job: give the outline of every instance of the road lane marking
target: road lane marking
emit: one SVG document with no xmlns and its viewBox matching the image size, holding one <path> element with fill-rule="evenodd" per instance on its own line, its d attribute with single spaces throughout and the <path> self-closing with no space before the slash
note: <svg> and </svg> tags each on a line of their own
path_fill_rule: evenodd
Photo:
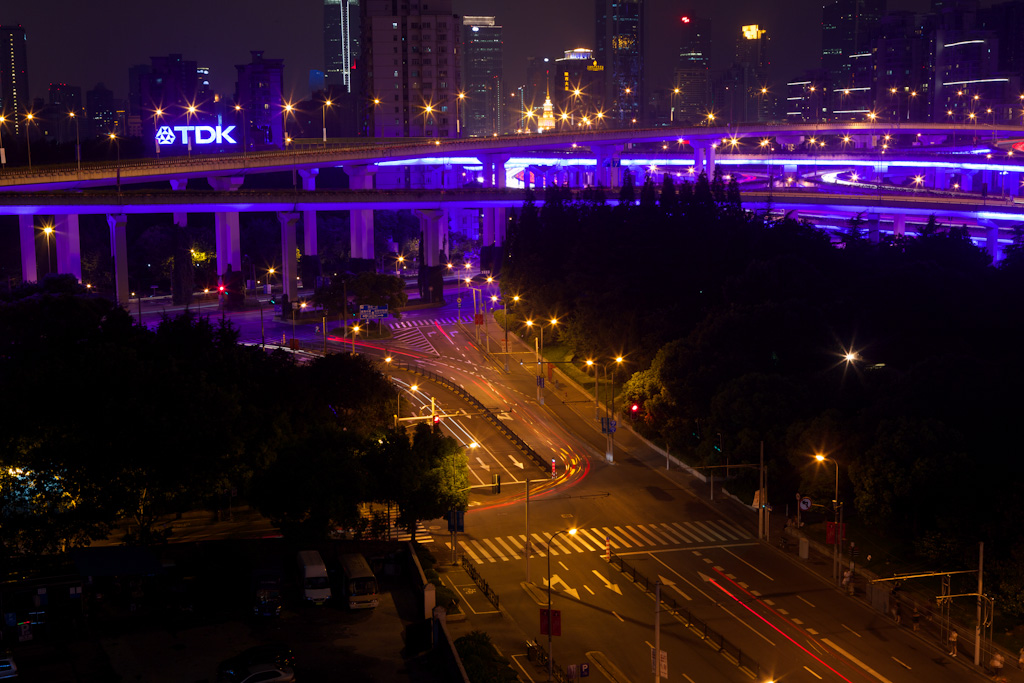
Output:
<svg viewBox="0 0 1024 683">
<path fill-rule="evenodd" d="M 608 536 L 618 542 L 619 545 L 626 548 L 630 548 L 633 546 L 631 544 L 621 538 L 614 532 L 608 527 L 601 528 L 605 531 Z"/>
<path fill-rule="evenodd" d="M 806 631 L 808 634 L 816 636 L 818 633 L 815 629 L 811 628 L 807 628 Z"/>
<path fill-rule="evenodd" d="M 614 611 L 612 611 L 612 614 L 622 622 L 624 622 L 624 619 Z"/>
<path fill-rule="evenodd" d="M 819 675 L 808 667 L 804 666 L 803 668 L 810 673 L 820 680 L 822 680 L 822 676 Z"/>
<path fill-rule="evenodd" d="M 577 552 L 585 552 L 585 550 L 593 550 L 577 533 L 576 535 L 560 537 L 560 540 L 563 541 Z M 583 546 L 582 548 L 578 546 Z"/>
<path fill-rule="evenodd" d="M 799 625 L 803 625 L 804 622 L 800 619 L 795 617 L 790 621 L 795 624 Z"/>
<path fill-rule="evenodd" d="M 580 528 L 578 532 L 580 534 L 591 541 L 595 546 L 602 548 L 604 547 L 605 543 L 603 539 L 599 539 L 590 533 L 585 529 Z"/>
<path fill-rule="evenodd" d="M 505 556 L 502 550 L 498 548 L 495 544 L 488 539 L 483 539 L 484 544 L 485 543 L 494 551 L 495 557 L 503 561 L 507 561 L 509 558 Z"/>
<path fill-rule="evenodd" d="M 859 638 L 862 638 L 861 634 L 858 633 L 844 624 L 841 624 L 845 629 Z"/>
<path fill-rule="evenodd" d="M 558 547 L 558 548 L 562 553 L 567 555 L 572 553 L 572 550 L 562 544 L 562 538 L 556 538 L 555 535 L 545 532 L 544 535 L 548 537 L 548 541 L 552 544 Z"/>
<path fill-rule="evenodd" d="M 704 542 L 704 539 L 698 537 L 691 531 L 690 531 L 678 523 L 673 522 L 672 526 L 678 529 L 683 536 L 691 540 L 688 542 Z"/>
<path fill-rule="evenodd" d="M 911 670 L 911 667 L 894 656 L 890 657 L 898 663 L 904 667 L 908 670 Z"/>
<path fill-rule="evenodd" d="M 673 529 L 667 524 L 661 523 L 660 533 L 673 538 L 675 543 L 688 543 L 689 541 L 684 538 L 681 534 Z"/>
<path fill-rule="evenodd" d="M 703 538 L 699 539 L 703 542 L 711 541 L 712 542 L 719 540 L 712 536 L 707 532 L 702 529 L 694 523 L 690 522 L 691 523 L 687 523 L 689 528 L 693 534 L 698 535 Z"/>
<path fill-rule="evenodd" d="M 732 540 L 742 540 L 745 536 L 740 535 L 730 529 L 720 520 L 705 520 L 705 524 L 712 528 L 717 530 L 724 534 Z"/>
<path fill-rule="evenodd" d="M 562 561 L 558 561 L 559 565 L 561 565 L 564 570 L 569 571 L 569 569 Z"/>
<path fill-rule="evenodd" d="M 519 660 L 519 658 L 525 658 L 529 655 L 523 654 L 511 655 L 511 659 L 516 662 L 517 666 L 519 667 L 523 674 L 529 682 L 529 683 L 533 683 L 534 679 L 530 676 L 526 669 Z"/>
<path fill-rule="evenodd" d="M 595 595 L 595 592 L 589 588 L 585 583 L 583 586 L 591 595 Z"/>
<path fill-rule="evenodd" d="M 684 674 L 681 675 L 690 683 L 695 683 L 695 681 L 690 677 L 684 673 Z"/>
<path fill-rule="evenodd" d="M 648 524 L 643 529 L 643 531 L 659 540 L 660 544 L 671 544 L 675 543 L 673 538 L 669 537 L 658 529 L 656 524 Z"/>
<path fill-rule="evenodd" d="M 883 683 L 893 683 L 866 664 L 827 638 L 823 638 L 822 642 L 835 650 L 856 664 L 869 674 L 875 677 Z"/>
<path fill-rule="evenodd" d="M 769 575 L 762 571 L 752 564 L 741 558 L 730 550 L 723 548 L 723 550 L 741 562 L 742 562 L 763 576 L 771 581 L 774 581 L 773 577 L 769 576 Z"/>
<path fill-rule="evenodd" d="M 620 526 L 615 526 L 614 529 L 625 538 L 629 540 L 633 545 L 638 546 L 643 546 L 648 544 L 642 541 L 637 540 L 634 536 L 627 532 Z"/>
<path fill-rule="evenodd" d="M 515 545 L 520 553 L 525 553 L 525 547 L 520 543 L 519 539 L 514 536 L 508 536 L 509 540 Z M 525 536 L 522 537 L 525 539 Z"/>
<path fill-rule="evenodd" d="M 803 602 L 813 608 L 815 608 L 815 605 L 799 595 L 796 595 L 797 599 L 801 600 Z"/>
<path fill-rule="evenodd" d="M 478 564 L 482 564 L 483 562 L 469 546 L 463 541 L 458 542 L 462 548 L 464 553 L 469 556 L 472 560 Z"/>
<path fill-rule="evenodd" d="M 646 542 L 651 545 L 666 545 L 663 541 L 652 532 L 642 525 L 635 525 L 635 527 L 629 527 L 637 536 Z"/>
<path fill-rule="evenodd" d="M 535 533 L 532 533 L 531 536 L 537 543 L 536 549 L 537 554 L 543 556 L 543 551 L 539 549 L 546 548 L 546 539 Z M 550 555 L 554 556 L 558 555 L 557 550 L 552 550 Z"/>
<path fill-rule="evenodd" d="M 725 541 L 728 540 L 725 536 L 719 533 L 713 529 L 708 525 L 702 522 L 696 521 L 692 523 L 699 528 L 705 530 L 710 533 L 719 540 Z"/>
<path fill-rule="evenodd" d="M 748 539 L 754 537 L 749 533 L 729 521 L 718 519 L 718 524 L 730 530 L 739 535 L 740 538 Z"/>
<path fill-rule="evenodd" d="M 500 537 L 496 537 L 495 539 L 508 553 L 511 557 L 517 560 L 521 559 L 518 553 L 508 544 Z"/>
<path fill-rule="evenodd" d="M 480 554 L 490 562 L 492 563 L 497 562 L 478 541 L 470 539 L 470 543 L 474 544 Z"/>
</svg>

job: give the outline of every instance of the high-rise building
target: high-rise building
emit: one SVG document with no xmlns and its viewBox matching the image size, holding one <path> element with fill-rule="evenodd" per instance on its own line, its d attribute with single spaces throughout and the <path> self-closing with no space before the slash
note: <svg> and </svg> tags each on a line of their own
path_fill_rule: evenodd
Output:
<svg viewBox="0 0 1024 683">
<path fill-rule="evenodd" d="M 22 118 L 31 104 L 28 88 L 26 46 L 27 36 L 24 28 L 20 25 L 0 25 L 0 112 L 9 117 L 15 135 L 20 134 L 22 130 Z"/>
<path fill-rule="evenodd" d="M 604 110 L 604 67 L 594 59 L 593 50 L 586 48 L 577 48 L 572 50 L 566 50 L 562 58 L 555 60 L 555 65 L 550 94 L 553 102 L 556 118 L 561 119 L 564 113 L 565 122 L 577 126 L 584 118 L 592 117 L 596 112 Z"/>
<path fill-rule="evenodd" d="M 365 40 L 364 57 L 370 77 L 368 96 L 372 98 L 371 132 L 378 137 L 404 137 L 408 136 L 455 137 L 457 131 L 456 118 L 457 97 L 461 80 L 461 57 L 459 46 L 461 21 L 452 11 L 451 0 L 433 0 L 429 3 L 412 0 L 366 0 L 363 28 Z"/>
<path fill-rule="evenodd" d="M 154 140 L 158 126 L 170 125 L 179 120 L 187 124 L 194 124 L 205 111 L 205 102 L 199 99 L 199 72 L 197 62 L 184 59 L 181 54 L 171 54 L 166 56 L 152 57 L 148 73 L 136 67 L 135 72 L 139 79 L 138 102 L 129 104 L 129 111 L 138 111 L 142 121 L 143 139 Z"/>
<path fill-rule="evenodd" d="M 489 136 L 501 133 L 503 129 L 502 92 L 503 64 L 502 29 L 493 16 L 465 16 L 463 20 L 462 34 L 463 50 L 463 65 L 462 69 L 465 96 L 460 114 L 464 122 L 462 136 Z"/>
<path fill-rule="evenodd" d="M 620 124 L 630 124 L 634 120 L 643 121 L 644 95 L 644 13 L 643 0 L 595 0 L 595 56 L 599 64 L 606 65 L 605 100 L 610 109 L 607 115 Z"/>
<path fill-rule="evenodd" d="M 343 86 L 347 92 L 359 92 L 361 88 L 360 76 L 362 72 L 362 42 L 360 0 L 324 0 L 324 70 L 327 86 Z"/>
<path fill-rule="evenodd" d="M 263 57 L 263 51 L 251 51 L 252 61 L 248 64 L 236 65 L 238 75 L 236 85 L 235 102 L 240 108 L 241 119 L 237 125 L 243 132 L 243 140 L 238 140 L 249 147 L 258 149 L 273 146 L 284 147 L 284 123 L 287 113 L 284 108 L 282 93 L 283 89 L 283 59 L 267 59 Z"/>
<path fill-rule="evenodd" d="M 213 102 L 215 94 L 210 81 L 210 71 L 209 67 L 201 66 L 197 66 L 197 91 L 196 99 L 200 102 Z"/>
<path fill-rule="evenodd" d="M 842 120 L 862 119 L 872 109 L 872 42 L 877 36 L 881 20 L 885 13 L 886 0 L 835 0 L 823 8 L 822 31 L 822 52 L 821 67 L 826 72 L 827 83 L 820 83 L 819 87 L 827 87 L 832 94 L 828 105 L 832 117 Z"/>
<path fill-rule="evenodd" d="M 544 102 L 548 96 L 555 82 L 555 64 L 549 57 L 527 57 L 526 80 L 522 99 L 519 103 L 522 118 L 529 124 L 521 127 L 535 127 L 536 122 L 535 117 L 539 115 Z"/>
<path fill-rule="evenodd" d="M 88 123 L 86 127 L 92 137 L 101 137 L 112 133 L 123 134 L 118 128 L 118 113 L 113 94 L 103 83 L 98 83 L 93 89 L 86 92 L 86 119 Z"/>
<path fill-rule="evenodd" d="M 143 116 L 147 114 L 152 115 L 142 107 L 141 84 L 142 79 L 148 77 L 152 70 L 151 64 L 141 64 L 129 67 L 128 80 L 128 99 L 129 115 L 139 116 Z"/>
<path fill-rule="evenodd" d="M 690 15 L 685 15 L 680 18 L 680 38 L 679 57 L 674 80 L 674 86 L 670 99 L 670 121 L 695 123 L 704 118 L 711 108 L 710 48 L 711 38 L 711 20 Z"/>
<path fill-rule="evenodd" d="M 81 87 L 73 86 L 63 83 L 49 83 L 49 103 L 50 117 L 52 118 L 51 127 L 58 142 L 76 141 L 76 127 L 80 134 L 84 119 L 85 111 Z M 68 116 L 73 112 L 75 117 Z"/>
<path fill-rule="evenodd" d="M 735 62 L 715 82 L 713 88 L 713 113 L 717 120 L 724 123 L 737 123 L 769 120 L 771 116 L 772 100 L 767 91 L 769 63 L 767 47 L 769 40 L 766 30 L 757 25 L 746 25 L 741 27 L 741 31 L 735 45 Z"/>
</svg>

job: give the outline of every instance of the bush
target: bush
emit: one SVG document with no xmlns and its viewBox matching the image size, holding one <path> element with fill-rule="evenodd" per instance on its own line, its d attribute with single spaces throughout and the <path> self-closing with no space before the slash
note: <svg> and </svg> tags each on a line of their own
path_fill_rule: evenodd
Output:
<svg viewBox="0 0 1024 683">
<path fill-rule="evenodd" d="M 455 645 L 471 683 L 510 683 L 518 680 L 515 672 L 511 667 L 507 659 L 500 656 L 492 644 L 488 635 L 480 631 L 474 631 L 467 635 L 460 637 L 455 641 Z"/>
</svg>

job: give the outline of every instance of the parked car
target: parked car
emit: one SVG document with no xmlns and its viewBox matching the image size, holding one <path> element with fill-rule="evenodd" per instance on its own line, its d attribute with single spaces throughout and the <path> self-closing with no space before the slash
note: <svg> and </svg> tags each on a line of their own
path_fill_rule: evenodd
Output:
<svg viewBox="0 0 1024 683">
<path fill-rule="evenodd" d="M 265 644 L 250 648 L 235 656 L 222 662 L 218 668 L 218 680 L 235 682 L 245 680 L 245 677 L 239 678 L 240 675 L 250 672 L 256 667 L 268 667 L 290 672 L 294 676 L 293 669 L 295 661 L 292 651 L 286 644 Z M 260 680 L 293 680 L 289 678 L 282 679 L 269 678 Z"/>
<path fill-rule="evenodd" d="M 282 593 L 283 576 L 279 573 L 261 572 L 253 574 L 253 615 L 260 617 L 275 617 L 280 615 L 283 600 Z"/>
<path fill-rule="evenodd" d="M 0 653 L 0 680 L 4 680 L 18 678 L 18 670 L 13 657 L 8 653 Z"/>
</svg>

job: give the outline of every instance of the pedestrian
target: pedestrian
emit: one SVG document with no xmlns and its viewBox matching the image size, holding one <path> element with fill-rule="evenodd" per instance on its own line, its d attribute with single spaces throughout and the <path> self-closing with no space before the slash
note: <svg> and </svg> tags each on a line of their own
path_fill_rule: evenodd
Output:
<svg viewBox="0 0 1024 683">
<path fill-rule="evenodd" d="M 1024 647 L 1022 647 L 1019 654 L 1018 663 L 1018 668 L 1024 671 Z"/>
<path fill-rule="evenodd" d="M 919 629 L 920 613 L 918 608 L 915 604 L 912 614 L 912 623 L 913 631 L 918 631 Z"/>
<path fill-rule="evenodd" d="M 898 626 L 901 622 L 901 612 L 900 608 L 897 603 L 894 607 L 893 611 L 894 621 Z"/>
<path fill-rule="evenodd" d="M 997 651 L 993 656 L 990 662 L 990 665 L 993 670 L 995 676 L 999 676 L 1003 669 L 1005 662 L 1004 658 L 1002 654 Z"/>
<path fill-rule="evenodd" d="M 957 655 L 957 647 L 958 635 L 956 630 L 951 630 L 949 636 L 950 651 L 949 654 L 954 657 L 958 656 Z"/>
</svg>

